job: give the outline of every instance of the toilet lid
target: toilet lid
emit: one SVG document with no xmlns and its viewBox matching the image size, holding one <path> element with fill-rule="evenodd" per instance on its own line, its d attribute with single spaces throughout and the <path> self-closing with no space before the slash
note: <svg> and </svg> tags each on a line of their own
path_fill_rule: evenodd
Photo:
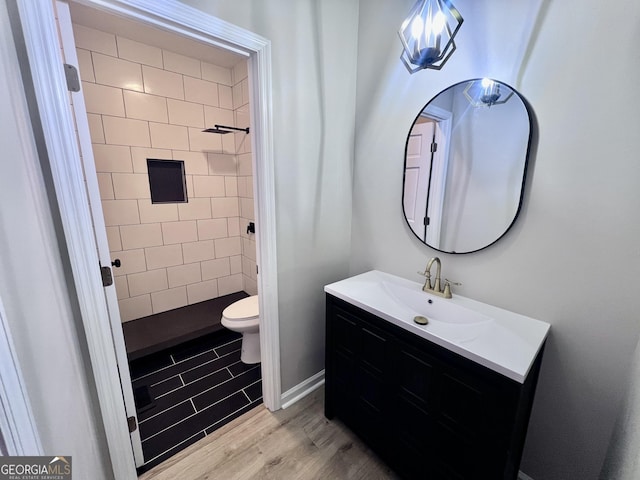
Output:
<svg viewBox="0 0 640 480">
<path fill-rule="evenodd" d="M 254 295 L 235 302 L 224 309 L 223 314 L 224 317 L 231 320 L 248 319 L 257 317 L 259 313 L 258 295 Z"/>
</svg>

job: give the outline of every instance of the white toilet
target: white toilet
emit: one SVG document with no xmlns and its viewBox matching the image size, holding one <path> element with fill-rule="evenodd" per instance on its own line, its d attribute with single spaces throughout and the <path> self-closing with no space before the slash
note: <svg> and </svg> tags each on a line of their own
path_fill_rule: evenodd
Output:
<svg viewBox="0 0 640 480">
<path fill-rule="evenodd" d="M 259 323 L 259 309 L 258 296 L 254 295 L 235 302 L 224 309 L 221 322 L 223 326 L 230 330 L 242 333 L 241 361 L 246 364 L 251 364 L 260 363 L 261 359 L 260 350 Z"/>
</svg>

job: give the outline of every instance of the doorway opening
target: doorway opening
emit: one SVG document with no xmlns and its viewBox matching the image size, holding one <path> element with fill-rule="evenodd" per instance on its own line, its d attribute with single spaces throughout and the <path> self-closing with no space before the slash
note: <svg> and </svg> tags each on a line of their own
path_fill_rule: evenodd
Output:
<svg viewBox="0 0 640 480">
<path fill-rule="evenodd" d="M 75 106 L 77 124 L 87 118 L 90 139 L 80 141 L 86 177 L 97 176 L 98 192 L 89 192 L 89 202 L 100 202 L 103 209 L 92 209 L 95 229 L 105 226 L 117 297 L 117 310 L 121 319 L 141 444 L 136 461 L 139 471 L 147 470 L 262 402 L 260 364 L 246 365 L 240 361 L 241 336 L 221 326 L 222 311 L 233 302 L 257 293 L 256 244 L 249 225 L 255 222 L 251 141 L 247 130 L 225 136 L 204 132 L 209 125 L 250 125 L 248 64 L 246 58 L 213 48 L 203 49 L 195 42 L 78 4 L 68 4 L 72 31 L 63 36 L 74 39 L 74 45 L 64 47 L 75 51 L 82 84 L 84 113 Z M 82 151 L 90 143 L 91 151 Z"/>
<path fill-rule="evenodd" d="M 98 201 L 87 204 L 87 190 L 99 191 L 97 175 L 92 179 L 84 175 L 73 121 L 66 96 L 62 94 L 67 88 L 60 64 L 59 33 L 55 27 L 55 14 L 50 4 L 45 8 L 27 1 L 17 0 L 34 90 L 51 167 L 54 186 L 62 221 L 93 371 L 114 474 L 119 478 L 130 478 L 136 449 L 135 437 L 139 435 L 135 413 L 129 418 L 133 396 L 128 368 L 121 368 L 127 361 L 118 307 L 111 309 L 113 303 L 117 304 L 116 287 L 107 283 L 103 289 L 98 271 L 110 270 L 111 257 L 108 246 L 104 257 L 100 243 L 107 245 L 106 227 L 102 227 L 103 240 L 97 235 L 99 228 L 92 229 L 90 209 L 103 203 L 98 193 Z M 264 403 L 271 411 L 280 408 L 280 388 L 277 299 L 273 165 L 270 103 L 270 43 L 261 37 L 180 3 L 171 1 L 141 6 L 135 1 L 83 0 L 82 4 L 99 6 L 101 10 L 106 11 L 194 39 L 206 46 L 218 46 L 249 59 L 248 76 L 251 82 L 252 157 L 256 197 L 256 217 L 260 228 L 256 229 L 256 260 L 261 266 L 260 275 L 256 275 L 256 286 L 263 293 L 260 297 L 262 364 Z M 113 129 L 113 115 L 105 115 L 101 119 L 105 142 L 108 135 L 131 135 L 136 129 Z M 166 129 L 156 127 L 155 138 L 170 136 Z M 89 129 L 96 126 L 85 120 L 84 128 L 89 139 Z M 120 70 L 107 68 L 107 72 L 119 76 Z"/>
</svg>

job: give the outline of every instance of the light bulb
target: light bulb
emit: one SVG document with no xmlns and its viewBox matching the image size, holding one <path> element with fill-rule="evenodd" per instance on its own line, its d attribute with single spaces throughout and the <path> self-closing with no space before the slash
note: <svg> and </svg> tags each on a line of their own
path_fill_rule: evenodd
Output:
<svg viewBox="0 0 640 480">
<path fill-rule="evenodd" d="M 431 21 L 429 30 L 435 35 L 439 35 L 443 32 L 446 22 L 446 18 L 442 11 L 438 11 L 434 16 Z"/>
<path fill-rule="evenodd" d="M 423 25 L 419 16 L 416 16 L 412 22 L 411 27 L 411 33 L 414 39 L 416 39 L 416 40 L 420 38 L 423 32 Z"/>
</svg>

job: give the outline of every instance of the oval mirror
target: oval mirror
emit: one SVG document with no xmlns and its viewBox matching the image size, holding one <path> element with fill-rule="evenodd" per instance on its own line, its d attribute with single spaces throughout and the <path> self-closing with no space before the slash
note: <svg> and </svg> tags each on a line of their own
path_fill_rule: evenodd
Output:
<svg viewBox="0 0 640 480">
<path fill-rule="evenodd" d="M 438 94 L 423 108 L 414 121 L 406 142 L 403 191 L 403 208 L 406 221 L 415 235 L 428 246 L 446 253 L 469 253 L 485 248 L 500 239 L 515 222 L 522 202 L 531 135 L 531 117 L 523 97 L 515 90 L 502 82 L 486 79 L 473 79 L 453 85 Z"/>
</svg>

